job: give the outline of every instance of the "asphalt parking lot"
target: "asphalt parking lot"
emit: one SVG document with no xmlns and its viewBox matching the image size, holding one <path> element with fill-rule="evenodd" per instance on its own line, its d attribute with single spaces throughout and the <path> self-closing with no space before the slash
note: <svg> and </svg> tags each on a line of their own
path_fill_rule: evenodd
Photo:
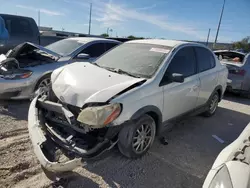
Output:
<svg viewBox="0 0 250 188">
<path fill-rule="evenodd" d="M 120 154 L 116 148 L 109 152 L 106 158 L 96 163 L 90 164 L 83 168 L 77 168 L 67 182 L 60 182 L 60 184 L 54 184 L 49 181 L 42 172 L 34 154 L 28 137 L 27 124 L 28 101 L 17 101 L 11 102 L 7 110 L 0 106 L 0 187 L 57 187 L 60 185 L 63 187 L 141 187 L 145 188 L 158 187 L 184 188 L 189 187 L 195 188 L 201 187 L 204 180 L 212 164 L 219 152 L 236 138 L 250 121 L 250 99 L 235 96 L 227 94 L 224 99 L 220 104 L 216 113 L 213 117 L 207 118 L 199 116 L 191 117 L 176 125 L 171 132 L 166 133 L 168 145 L 163 145 L 157 140 L 148 154 L 142 158 L 137 160 L 131 160 L 127 159 Z M 218 136 L 221 140 L 221 142 L 215 139 L 212 135 Z"/>
</svg>

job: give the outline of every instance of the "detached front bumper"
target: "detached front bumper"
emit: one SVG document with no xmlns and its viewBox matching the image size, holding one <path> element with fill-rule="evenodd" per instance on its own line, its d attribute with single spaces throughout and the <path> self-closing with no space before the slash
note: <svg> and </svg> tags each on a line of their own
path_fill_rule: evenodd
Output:
<svg viewBox="0 0 250 188">
<path fill-rule="evenodd" d="M 33 148 L 36 155 L 42 166 L 47 170 L 53 172 L 63 172 L 70 171 L 79 166 L 86 165 L 86 161 L 96 159 L 97 156 L 110 149 L 114 146 L 116 142 L 112 140 L 117 134 L 119 130 L 117 129 L 112 129 L 108 130 L 106 134 L 104 139 L 89 149 L 85 149 L 77 146 L 77 144 L 69 142 L 64 136 L 59 134 L 54 130 L 53 125 L 51 127 L 46 124 L 46 127 L 44 120 L 40 117 L 39 110 L 36 105 L 43 106 L 48 109 L 50 108 L 59 111 L 58 105 L 45 103 L 41 104 L 41 100 L 39 102 L 37 97 L 32 100 L 29 110 L 28 119 L 28 126 L 30 138 L 32 142 Z M 47 153 L 56 153 L 58 149 L 64 151 L 68 154 L 69 152 L 71 157 L 67 158 L 67 161 L 57 161 Z M 65 126 L 65 130 L 69 130 L 69 127 Z"/>
<path fill-rule="evenodd" d="M 42 150 L 42 144 L 46 142 L 47 138 L 46 138 L 43 130 L 38 119 L 38 110 L 36 107 L 37 98 L 35 98 L 31 103 L 29 110 L 28 119 L 28 123 L 29 135 L 32 142 L 33 147 L 35 154 L 37 157 L 42 166 L 46 169 L 53 172 L 61 172 L 70 171 L 77 167 L 78 166 L 82 165 L 81 158 L 76 158 L 72 160 L 68 161 L 64 163 L 54 162 L 49 161 L 45 156 Z"/>
</svg>

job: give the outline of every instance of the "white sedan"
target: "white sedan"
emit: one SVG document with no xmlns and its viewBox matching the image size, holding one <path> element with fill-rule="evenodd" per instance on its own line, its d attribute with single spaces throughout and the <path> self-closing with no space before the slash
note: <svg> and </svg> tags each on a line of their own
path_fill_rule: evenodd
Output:
<svg viewBox="0 0 250 188">
<path fill-rule="evenodd" d="M 212 51 L 203 45 L 188 42 L 164 40 L 133 40 L 125 43 L 115 48 L 99 58 L 94 64 L 84 63 L 74 63 L 55 70 L 52 74 L 51 79 L 52 87 L 47 96 L 41 91 L 31 104 L 29 112 L 29 131 L 35 152 L 44 169 L 48 172 L 62 172 L 71 170 L 83 161 L 87 161 L 110 149 L 117 143 L 122 154 L 130 158 L 137 158 L 143 155 L 148 151 L 156 136 L 160 134 L 167 128 L 169 124 L 187 115 L 196 113 L 211 116 L 216 112 L 217 106 L 222 98 L 227 85 L 228 72 L 226 67 L 220 63 Z M 62 154 L 64 160 L 60 160 Z"/>
</svg>

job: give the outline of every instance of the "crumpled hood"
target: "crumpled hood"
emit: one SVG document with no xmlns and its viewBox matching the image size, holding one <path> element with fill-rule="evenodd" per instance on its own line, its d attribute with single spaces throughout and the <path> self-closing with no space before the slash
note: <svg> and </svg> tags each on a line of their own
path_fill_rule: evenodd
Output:
<svg viewBox="0 0 250 188">
<path fill-rule="evenodd" d="M 38 49 L 57 58 L 61 57 L 56 53 L 48 49 L 36 44 L 28 42 L 24 42 L 26 43 L 23 43 L 15 47 L 12 51 L 8 56 L 8 57 L 12 57 L 15 58 L 20 54 L 24 52 L 32 51 Z"/>
<path fill-rule="evenodd" d="M 55 94 L 61 101 L 75 106 L 82 107 L 85 103 L 94 102 L 105 102 L 118 93 L 132 85 L 145 79 L 143 78 L 135 78 L 125 75 L 118 74 L 99 67 L 90 63 L 78 62 L 60 68 L 55 70 L 52 74 L 51 79 L 52 84 L 52 88 Z"/>
</svg>

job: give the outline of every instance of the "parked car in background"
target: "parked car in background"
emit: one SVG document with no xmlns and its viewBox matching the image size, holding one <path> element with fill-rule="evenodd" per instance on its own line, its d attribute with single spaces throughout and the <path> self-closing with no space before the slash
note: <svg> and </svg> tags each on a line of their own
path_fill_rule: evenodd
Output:
<svg viewBox="0 0 250 188">
<path fill-rule="evenodd" d="M 250 94 L 250 54 L 243 53 L 236 51 L 220 50 L 218 51 L 214 51 L 214 52 L 219 59 L 221 63 L 225 64 L 229 70 L 229 74 L 228 78 L 229 80 L 227 90 L 236 93 Z"/>
<path fill-rule="evenodd" d="M 187 115 L 203 113 L 204 116 L 211 116 L 216 112 L 217 106 L 223 96 L 226 86 L 228 71 L 226 67 L 220 63 L 212 51 L 208 48 L 200 44 L 178 41 L 150 39 L 152 40 L 135 40 L 124 43 L 100 57 L 93 63 L 76 63 L 56 69 L 51 75 L 51 90 L 47 93 L 39 92 L 30 105 L 28 120 L 29 133 L 33 144 L 34 150 L 47 175 L 71 170 L 83 161 L 91 159 L 110 149 L 117 143 L 121 153 L 130 158 L 138 158 L 145 154 L 151 146 L 156 136 L 160 134 L 167 129 L 169 124 Z M 63 160 L 59 160 L 62 156 Z"/>
<path fill-rule="evenodd" d="M 43 46 L 47 45 L 51 43 L 62 39 L 62 37 L 53 36 L 55 37 L 48 36 L 50 37 L 44 36 L 40 36 L 40 33 L 37 25 L 34 19 L 29 17 L 5 14 L 0 14 L 0 17 L 4 20 L 6 29 L 7 29 L 9 36 L 8 40 L 6 40 L 4 44 L 0 45 L 0 54 L 4 54 L 9 50 L 24 42 L 30 42 L 36 44 L 43 45 Z"/>
<path fill-rule="evenodd" d="M 30 43 L 24 43 L 18 46 L 8 53 L 6 59 L 4 58 L 0 63 L 0 98 L 4 99 L 8 98 L 15 99 L 23 99 L 30 98 L 34 91 L 42 87 L 42 88 L 47 87 L 50 83 L 50 76 L 52 71 L 62 66 L 75 62 L 81 61 L 86 61 L 91 62 L 93 61 L 107 51 L 120 44 L 118 41 L 99 38 L 90 38 L 85 37 L 81 38 L 70 38 L 59 41 L 45 47 L 44 47 Z"/>
</svg>

